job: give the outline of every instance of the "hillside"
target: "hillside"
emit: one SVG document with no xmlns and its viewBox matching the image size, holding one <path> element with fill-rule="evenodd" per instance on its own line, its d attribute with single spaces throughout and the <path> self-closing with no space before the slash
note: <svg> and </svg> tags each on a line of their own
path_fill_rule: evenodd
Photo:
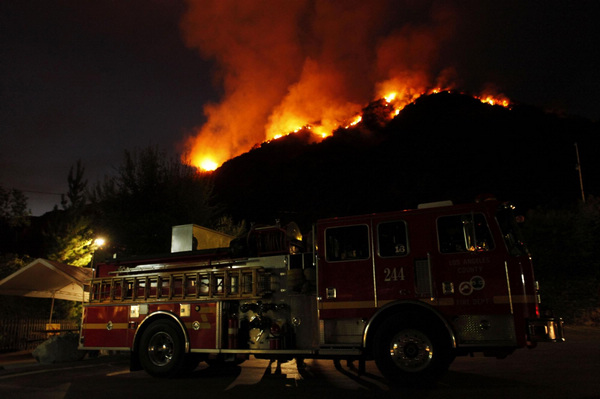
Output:
<svg viewBox="0 0 600 399">
<path fill-rule="evenodd" d="M 348 129 L 340 128 L 330 137 L 316 144 L 311 133 L 304 131 L 269 142 L 227 162 L 214 173 L 216 201 L 225 206 L 234 217 L 252 222 L 272 223 L 275 218 L 307 223 L 317 218 L 415 207 L 418 203 L 450 199 L 457 202 L 472 201 L 478 194 L 491 193 L 504 200 L 511 200 L 522 208 L 576 201 L 581 198 L 574 142 L 578 143 L 582 166 L 586 195 L 600 195 L 600 160 L 596 155 L 600 145 L 597 122 L 548 114 L 530 107 L 514 105 L 511 109 L 485 104 L 468 95 L 446 92 L 421 97 L 389 122 L 379 116 L 385 113 L 385 104 L 376 101 L 365 108 L 362 123 Z"/>
</svg>

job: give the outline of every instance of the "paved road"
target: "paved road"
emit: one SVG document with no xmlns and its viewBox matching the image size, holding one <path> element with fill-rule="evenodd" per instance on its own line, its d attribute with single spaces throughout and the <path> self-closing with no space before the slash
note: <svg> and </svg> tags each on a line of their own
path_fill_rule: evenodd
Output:
<svg viewBox="0 0 600 399">
<path fill-rule="evenodd" d="M 49 366 L 35 365 L 0 370 L 0 398 L 66 399 L 71 398 L 181 398 L 302 398 L 306 399 L 329 398 L 333 399 L 376 398 L 462 398 L 531 398 L 600 398 L 600 329 L 577 329 L 567 330 L 568 342 L 561 344 L 543 344 L 534 350 L 521 350 L 504 360 L 480 357 L 457 359 L 446 376 L 435 385 L 419 390 L 404 391 L 391 387 L 381 376 L 372 362 L 367 362 L 366 375 L 358 376 L 355 366 L 344 363 L 337 369 L 331 360 L 307 360 L 305 370 L 299 371 L 294 362 L 283 363 L 280 370 L 266 360 L 252 359 L 231 370 L 215 370 L 203 364 L 189 377 L 168 380 L 151 378 L 144 372 L 129 372 L 127 356 L 122 355 Z"/>
</svg>

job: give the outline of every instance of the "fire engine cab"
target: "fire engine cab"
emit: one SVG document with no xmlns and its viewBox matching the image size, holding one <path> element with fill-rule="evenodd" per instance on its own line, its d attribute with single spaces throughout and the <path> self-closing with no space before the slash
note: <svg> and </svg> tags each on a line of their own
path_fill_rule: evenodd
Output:
<svg viewBox="0 0 600 399">
<path fill-rule="evenodd" d="M 364 370 L 364 360 L 374 360 L 381 373 L 391 380 L 414 384 L 430 381 L 440 376 L 456 357 L 477 352 L 503 358 L 519 348 L 535 346 L 538 341 L 563 342 L 563 322 L 558 318 L 540 316 L 539 288 L 535 280 L 530 256 L 521 238 L 512 205 L 490 200 L 456 206 L 449 202 L 422 204 L 419 209 L 319 220 L 304 238 L 295 224 L 252 228 L 246 237 L 232 239 L 193 225 L 173 227 L 172 254 L 145 258 L 115 259 L 96 265 L 89 300 L 84 305 L 79 349 L 130 350 L 132 370 L 142 369 L 159 378 L 193 370 L 200 361 L 237 364 L 251 356 L 281 360 L 315 358 L 359 360 L 360 370 Z M 217 242 L 216 248 L 197 249 L 198 242 Z"/>
</svg>

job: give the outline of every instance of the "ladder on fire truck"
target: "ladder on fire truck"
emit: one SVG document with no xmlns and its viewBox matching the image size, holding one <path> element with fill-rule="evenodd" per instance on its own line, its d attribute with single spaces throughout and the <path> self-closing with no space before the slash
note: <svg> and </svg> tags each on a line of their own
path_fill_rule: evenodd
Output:
<svg viewBox="0 0 600 399">
<path fill-rule="evenodd" d="M 181 301 L 227 299 L 235 300 L 246 299 L 257 299 L 268 293 L 270 273 L 266 273 L 262 267 L 233 268 L 187 271 L 160 272 L 126 275 L 97 278 L 91 280 L 90 303 L 169 301 Z"/>
</svg>

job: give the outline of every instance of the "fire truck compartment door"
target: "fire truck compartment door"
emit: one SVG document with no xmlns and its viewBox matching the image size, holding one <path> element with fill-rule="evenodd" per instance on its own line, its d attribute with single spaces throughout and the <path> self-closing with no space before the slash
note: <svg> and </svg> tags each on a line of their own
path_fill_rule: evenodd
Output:
<svg viewBox="0 0 600 399">
<path fill-rule="evenodd" d="M 361 309 L 374 308 L 375 304 L 373 266 L 370 237 L 370 230 L 368 224 L 357 224 L 355 225 L 330 227 L 325 229 L 325 256 L 319 260 L 319 283 L 318 294 L 320 298 L 319 306 L 321 318 L 354 317 L 361 313 Z"/>
</svg>

